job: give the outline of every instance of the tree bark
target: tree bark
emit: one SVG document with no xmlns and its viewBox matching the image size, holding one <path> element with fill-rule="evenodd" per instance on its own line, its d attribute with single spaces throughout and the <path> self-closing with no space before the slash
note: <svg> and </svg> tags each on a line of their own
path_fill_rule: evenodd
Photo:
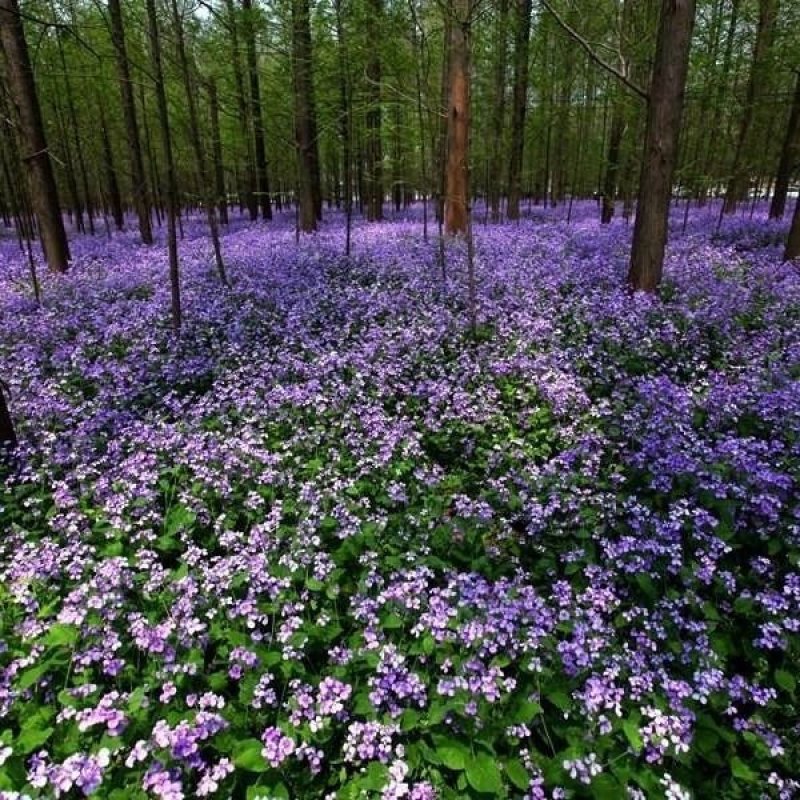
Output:
<svg viewBox="0 0 800 800">
<path fill-rule="evenodd" d="M 695 0 L 663 0 L 654 65 L 650 86 L 647 120 L 637 211 L 635 221 L 628 282 L 632 289 L 655 292 L 661 281 L 667 236 L 669 207 L 674 169 L 676 161 L 692 33 L 696 11 Z"/>
<path fill-rule="evenodd" d="M 490 165 L 489 184 L 487 188 L 487 196 L 492 222 L 498 222 L 501 217 L 500 211 L 503 144 L 505 127 L 508 38 L 508 22 L 509 0 L 499 0 L 496 36 L 497 40 L 497 48 L 495 53 L 493 98 L 494 111 L 490 124 L 493 127 L 489 161 Z"/>
<path fill-rule="evenodd" d="M 221 250 L 215 204 L 211 190 L 211 178 L 209 174 L 205 150 L 199 127 L 199 118 L 196 102 L 197 85 L 194 60 L 189 58 L 186 48 L 182 22 L 176 0 L 172 0 L 171 4 L 178 56 L 186 98 L 186 104 L 189 120 L 189 135 L 194 153 L 202 198 L 212 243 L 217 271 L 222 283 L 227 286 L 228 282 Z"/>
<path fill-rule="evenodd" d="M 617 192 L 621 145 L 625 127 L 624 113 L 621 102 L 619 98 L 614 101 L 605 176 L 602 195 L 601 224 L 610 224 L 614 215 Z"/>
<path fill-rule="evenodd" d="M 382 145 L 381 74 L 382 70 L 379 47 L 372 45 L 366 69 L 368 104 L 366 119 L 366 163 L 367 218 L 370 222 L 383 220 L 383 158 Z M 370 0 L 369 17 L 369 25 L 370 37 L 373 43 L 379 42 L 381 38 L 383 11 L 383 0 Z"/>
<path fill-rule="evenodd" d="M 321 212 L 321 193 L 319 185 L 319 160 L 317 144 L 312 72 L 312 51 L 309 12 L 309 0 L 292 0 L 292 60 L 294 92 L 295 139 L 299 185 L 299 225 L 304 232 L 316 231 L 318 216 Z"/>
<path fill-rule="evenodd" d="M 182 319 L 176 225 L 176 219 L 178 212 L 178 195 L 175 165 L 174 161 L 164 80 L 155 0 L 146 0 L 151 55 L 153 66 L 162 147 L 166 165 L 167 235 L 169 262 L 169 273 L 171 293 L 171 316 L 173 329 L 176 333 L 180 330 Z"/>
<path fill-rule="evenodd" d="M 272 213 L 266 152 L 264 128 L 260 93 L 260 83 L 257 58 L 254 13 L 252 0 L 241 0 L 244 13 L 247 67 L 249 77 L 251 114 L 254 128 L 254 149 L 258 198 L 262 219 L 272 220 Z"/>
<path fill-rule="evenodd" d="M 531 0 L 515 0 L 515 34 L 514 75 L 511 132 L 511 143 L 508 184 L 507 217 L 512 220 L 519 220 L 524 144 L 524 133 L 527 104 L 528 78 L 528 60 L 530 32 Z"/>
<path fill-rule="evenodd" d="M 742 113 L 731 178 L 727 188 L 724 204 L 724 212 L 729 214 L 734 212 L 739 201 L 746 197 L 750 182 L 750 161 L 755 114 L 767 84 L 767 63 L 774 36 L 774 32 L 778 9 L 778 0 L 759 0 L 759 18 L 749 77 L 746 97 Z"/>
<path fill-rule="evenodd" d="M 207 84 L 209 99 L 212 140 L 212 154 L 214 178 L 214 189 L 220 222 L 227 225 L 229 221 L 228 210 L 228 201 L 225 183 L 224 166 L 220 131 L 218 95 L 215 81 L 212 77 Z"/>
<path fill-rule="evenodd" d="M 99 113 L 103 154 L 103 162 L 105 177 L 106 189 L 111 212 L 117 230 L 122 231 L 124 227 L 124 215 L 118 181 L 114 164 L 112 147 L 104 114 L 100 108 Z"/>
<path fill-rule="evenodd" d="M 139 134 L 136 117 L 136 110 L 124 35 L 124 28 L 120 4 L 120 0 L 109 0 L 109 10 L 111 25 L 111 37 L 114 48 L 125 130 L 129 153 L 133 199 L 138 221 L 141 240 L 145 244 L 152 244 L 153 240 L 149 203 Z"/>
<path fill-rule="evenodd" d="M 800 196 L 796 202 L 791 226 L 783 258 L 786 261 L 791 261 L 800 258 Z"/>
<path fill-rule="evenodd" d="M 798 71 L 794 96 L 775 180 L 775 185 L 769 213 L 770 219 L 780 219 L 784 214 L 789 185 L 792 175 L 800 160 L 800 71 Z"/>
<path fill-rule="evenodd" d="M 7 78 L 12 98 L 18 112 L 21 129 L 29 149 L 22 159 L 27 168 L 30 184 L 33 207 L 39 222 L 41 240 L 49 268 L 56 272 L 66 272 L 70 257 L 70 253 L 65 231 L 35 83 L 17 0 L 0 0 L 0 40 L 7 65 Z"/>
<path fill-rule="evenodd" d="M 353 202 L 352 151 L 351 136 L 352 132 L 350 98 L 350 85 L 347 53 L 342 10 L 342 0 L 334 0 L 335 4 L 336 26 L 339 62 L 339 86 L 340 102 L 339 127 L 342 144 L 343 178 L 343 188 L 346 218 L 345 245 L 345 255 L 349 257 L 351 248 L 352 206 Z"/>
</svg>

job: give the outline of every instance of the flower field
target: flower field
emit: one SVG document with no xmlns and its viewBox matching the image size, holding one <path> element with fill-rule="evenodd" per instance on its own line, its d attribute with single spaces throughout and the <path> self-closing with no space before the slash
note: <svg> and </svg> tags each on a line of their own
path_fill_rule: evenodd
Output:
<svg viewBox="0 0 800 800">
<path fill-rule="evenodd" d="M 465 258 L 458 242 L 449 244 L 443 278 L 435 236 L 425 243 L 418 218 L 355 227 L 352 259 L 344 259 L 341 219 L 296 244 L 292 218 L 268 226 L 235 221 L 222 240 L 232 289 L 219 286 L 201 219 L 187 221 L 181 256 L 185 326 L 178 340 L 171 334 L 165 247 L 139 247 L 131 234 L 73 238 L 75 267 L 65 276 L 43 276 L 43 305 L 31 301 L 25 260 L 12 239 L 0 240 L 0 376 L 8 382 L 20 445 L 0 468 L 0 797 L 323 799 L 590 798 L 791 798 L 800 793 L 800 270 L 779 261 L 785 226 L 739 216 L 714 233 L 717 209 L 676 214 L 661 300 L 629 295 L 623 288 L 631 230 L 621 221 L 600 228 L 593 203 L 582 203 L 568 225 L 560 207 L 518 224 L 474 226 L 480 322 L 474 334 L 467 325 Z"/>
</svg>

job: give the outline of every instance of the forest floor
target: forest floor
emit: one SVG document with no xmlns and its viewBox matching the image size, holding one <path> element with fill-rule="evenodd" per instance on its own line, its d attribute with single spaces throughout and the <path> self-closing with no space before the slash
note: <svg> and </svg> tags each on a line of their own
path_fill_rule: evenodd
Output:
<svg viewBox="0 0 800 800">
<path fill-rule="evenodd" d="M 293 222 L 235 223 L 222 240 L 233 289 L 219 286 L 201 220 L 189 221 L 181 252 L 185 325 L 179 339 L 171 335 L 165 247 L 137 247 L 134 234 L 73 238 L 74 268 L 66 277 L 43 276 L 43 306 L 32 303 L 25 261 L 11 238 L 0 239 L 0 375 L 9 383 L 21 447 L 0 473 L 0 789 L 32 796 L 290 798 L 784 798 L 800 790 L 800 271 L 779 261 L 785 228 L 745 212 L 714 233 L 717 209 L 676 211 L 662 300 L 630 295 L 623 289 L 631 229 L 621 219 L 601 229 L 594 204 L 582 203 L 565 223 L 565 209 L 537 210 L 520 224 L 475 225 L 480 326 L 468 333 L 463 252 L 451 244 L 443 282 L 434 235 L 424 243 L 419 218 L 355 227 L 350 261 L 345 261 L 340 217 L 295 246 Z"/>
</svg>

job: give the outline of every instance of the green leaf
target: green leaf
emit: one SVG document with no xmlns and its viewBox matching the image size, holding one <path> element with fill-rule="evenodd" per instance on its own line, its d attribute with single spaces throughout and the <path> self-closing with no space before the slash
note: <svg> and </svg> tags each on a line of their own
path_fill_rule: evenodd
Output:
<svg viewBox="0 0 800 800">
<path fill-rule="evenodd" d="M 233 758 L 234 765 L 248 771 L 255 772 L 263 772 L 268 769 L 268 765 L 261 752 L 263 748 L 262 743 L 256 739 L 247 739 L 238 743 L 237 747 L 234 749 Z"/>
<path fill-rule="evenodd" d="M 513 759 L 505 763 L 505 771 L 510 781 L 518 788 L 526 792 L 529 788 L 530 778 L 527 772 L 519 760 Z"/>
<path fill-rule="evenodd" d="M 516 705 L 512 720 L 515 724 L 529 723 L 538 715 L 542 712 L 542 708 L 540 704 L 532 701 L 526 701 Z"/>
<path fill-rule="evenodd" d="M 790 673 L 781 669 L 775 671 L 775 680 L 778 686 L 789 694 L 794 694 L 797 685 L 795 677 Z"/>
<path fill-rule="evenodd" d="M 68 624 L 56 623 L 50 627 L 50 628 L 42 639 L 42 643 L 47 646 L 72 646 L 77 642 L 79 635 L 77 627 Z"/>
<path fill-rule="evenodd" d="M 47 672 L 51 665 L 48 660 L 33 666 L 21 672 L 17 684 L 18 690 L 25 690 L 29 688 L 39 681 Z"/>
<path fill-rule="evenodd" d="M 624 795 L 623 788 L 610 774 L 601 774 L 593 779 L 591 785 L 592 796 L 598 800 L 617 800 Z"/>
<path fill-rule="evenodd" d="M 638 725 L 633 720 L 628 719 L 624 720 L 622 725 L 625 735 L 634 751 L 637 753 L 641 752 L 643 746 L 643 742 Z"/>
<path fill-rule="evenodd" d="M 740 780 L 749 783 L 755 782 L 758 776 L 753 770 L 738 757 L 734 757 L 730 762 L 732 775 Z"/>
<path fill-rule="evenodd" d="M 494 759 L 487 754 L 481 753 L 467 761 L 465 772 L 467 781 L 472 788 L 479 792 L 496 796 L 502 795 L 503 784 L 501 774 Z"/>
<path fill-rule="evenodd" d="M 48 740 L 50 736 L 55 730 L 51 727 L 41 728 L 35 725 L 23 728 L 15 743 L 14 748 L 23 754 L 27 754 L 37 749 Z"/>
</svg>

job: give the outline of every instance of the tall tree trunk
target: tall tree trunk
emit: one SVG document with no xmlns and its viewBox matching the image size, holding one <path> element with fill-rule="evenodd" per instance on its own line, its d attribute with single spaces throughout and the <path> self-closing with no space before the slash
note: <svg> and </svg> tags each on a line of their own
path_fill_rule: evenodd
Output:
<svg viewBox="0 0 800 800">
<path fill-rule="evenodd" d="M 383 154 L 382 150 L 381 71 L 380 48 L 376 46 L 371 46 L 366 72 L 368 104 L 366 116 L 366 165 L 367 217 L 369 221 L 379 221 L 383 219 Z M 381 41 L 383 12 L 383 0 L 370 0 L 369 16 L 370 36 L 373 43 Z"/>
<path fill-rule="evenodd" d="M 525 119 L 527 107 L 528 73 L 528 57 L 530 33 L 531 0 L 515 0 L 515 34 L 514 75 L 511 130 L 511 144 L 508 185 L 507 218 L 513 220 L 519 219 L 523 160 Z"/>
<path fill-rule="evenodd" d="M 797 74 L 795 91 L 788 124 L 782 148 L 781 155 L 775 179 L 775 185 L 769 213 L 769 217 L 773 219 L 779 219 L 783 217 L 791 177 L 800 160 L 800 69 Z"/>
<path fill-rule="evenodd" d="M 778 11 L 778 0 L 759 0 L 759 18 L 749 77 L 746 97 L 742 113 L 731 178 L 728 184 L 724 206 L 725 213 L 734 213 L 738 202 L 746 197 L 750 181 L 750 166 L 754 118 L 762 96 L 767 89 L 768 57 L 773 42 L 775 25 Z"/>
<path fill-rule="evenodd" d="M 186 98 L 186 104 L 189 120 L 189 135 L 194 153 L 202 198 L 211 237 L 217 271 L 220 279 L 224 285 L 228 285 L 224 262 L 221 249 L 216 208 L 211 189 L 211 177 L 209 173 L 205 150 L 199 127 L 199 116 L 196 103 L 197 83 L 195 76 L 195 69 L 194 59 L 189 57 L 186 48 L 182 20 L 178 9 L 177 0 L 172 0 L 171 5 L 178 56 Z"/>
<path fill-rule="evenodd" d="M 262 218 L 268 220 L 272 220 L 272 214 L 266 153 L 264 128 L 260 92 L 260 84 L 256 46 L 255 21 L 252 0 L 241 0 L 244 13 L 247 67 L 249 76 L 251 114 L 254 128 L 254 149 L 258 197 Z"/>
<path fill-rule="evenodd" d="M 667 236 L 669 206 L 674 169 L 676 161 L 693 26 L 695 17 L 695 0 L 663 0 L 654 65 L 650 85 L 647 120 L 637 211 L 635 221 L 628 282 L 633 290 L 656 291 L 661 281 Z"/>
<path fill-rule="evenodd" d="M 319 181 L 319 161 L 316 137 L 315 109 L 312 76 L 312 51 L 309 12 L 309 0 L 292 0 L 292 59 L 294 94 L 295 138 L 299 184 L 299 224 L 304 233 L 316 230 L 318 215 L 321 210 L 321 193 L 318 183 L 315 190 L 315 183 Z"/>
<path fill-rule="evenodd" d="M 50 269 L 57 272 L 66 271 L 70 257 L 70 253 L 65 231 L 35 83 L 17 0 L 0 0 L 0 40 L 7 65 L 7 79 L 13 101 L 18 111 L 21 130 L 30 151 L 22 156 L 28 172 L 34 209 L 39 222 L 40 232 L 46 260 Z"/>
<path fill-rule="evenodd" d="M 625 128 L 624 111 L 621 99 L 616 97 L 613 107 L 606 168 L 602 196 L 601 224 L 609 224 L 614 216 L 619 171 L 621 146 Z"/>
<path fill-rule="evenodd" d="M 124 123 L 130 161 L 131 181 L 134 205 L 137 216 L 141 240 L 145 244 L 152 244 L 153 238 L 147 188 L 136 116 L 136 110 L 124 35 L 124 26 L 120 4 L 120 0 L 109 0 L 109 10 L 111 26 L 111 37 L 114 48 Z"/>
<path fill-rule="evenodd" d="M 161 57 L 160 41 L 155 0 L 146 0 L 150 45 L 154 76 L 162 147 L 166 164 L 167 232 L 171 297 L 171 316 L 173 329 L 176 333 L 180 330 L 182 319 L 176 225 L 176 218 L 178 214 L 178 194 L 176 174 L 169 123 L 169 119 Z"/>
<path fill-rule="evenodd" d="M 17 439 L 6 398 L 7 388 L 4 382 L 0 379 L 0 445 L 5 445 L 14 448 L 17 443 Z"/>
<path fill-rule="evenodd" d="M 800 195 L 796 202 L 791 226 L 784 254 L 784 261 L 791 261 L 800 258 Z"/>
<path fill-rule="evenodd" d="M 215 80 L 211 77 L 207 84 L 209 99 L 212 140 L 212 154 L 214 178 L 214 189 L 220 222 L 227 225 L 229 221 L 228 212 L 228 202 L 225 181 L 223 157 L 220 130 L 218 93 Z"/>
<path fill-rule="evenodd" d="M 106 190 L 112 216 L 117 230 L 122 231 L 124 227 L 124 215 L 118 181 L 114 164 L 112 148 L 104 113 L 101 106 L 98 102 L 98 107 L 103 155 L 103 164 L 105 176 Z"/>
<path fill-rule="evenodd" d="M 338 42 L 340 103 L 339 127 L 342 144 L 343 178 L 343 185 L 346 219 L 346 232 L 345 255 L 349 257 L 351 248 L 351 236 L 353 193 L 352 158 L 352 147 L 351 138 L 352 130 L 350 100 L 350 86 L 348 60 L 342 10 L 342 0 L 334 0 L 335 6 L 337 42 Z"/>
<path fill-rule="evenodd" d="M 238 23 L 233 0 L 225 0 L 227 16 L 231 45 L 231 60 L 236 92 L 236 101 L 244 137 L 245 147 L 245 168 L 241 183 L 238 187 L 240 203 L 246 207 L 251 221 L 256 220 L 258 215 L 258 206 L 256 194 L 257 188 L 257 181 L 254 154 L 253 133 L 253 123 L 250 104 L 248 100 L 242 68 L 239 49 Z"/>
<path fill-rule="evenodd" d="M 493 223 L 500 220 L 500 204 L 502 189 L 502 176 L 503 134 L 505 128 L 508 37 L 508 20 L 509 0 L 499 0 L 496 31 L 497 45 L 495 52 L 493 98 L 494 109 L 490 124 L 492 128 L 489 162 L 489 184 L 487 188 L 487 197 Z"/>
<path fill-rule="evenodd" d="M 467 234 L 470 197 L 469 180 L 470 89 L 470 50 L 471 0 L 450 0 L 450 15 L 449 70 L 448 85 L 449 89 L 447 162 L 444 223 L 447 234 Z"/>
</svg>

